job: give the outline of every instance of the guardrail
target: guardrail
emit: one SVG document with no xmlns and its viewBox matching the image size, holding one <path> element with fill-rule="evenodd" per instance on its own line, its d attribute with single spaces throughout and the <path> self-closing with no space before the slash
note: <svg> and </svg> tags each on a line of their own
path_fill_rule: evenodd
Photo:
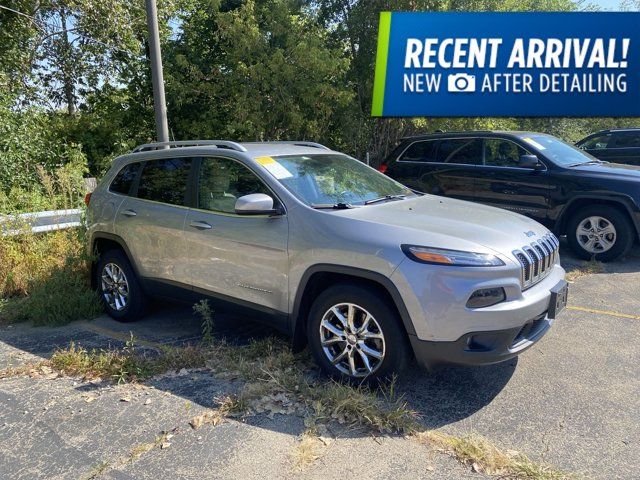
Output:
<svg viewBox="0 0 640 480">
<path fill-rule="evenodd" d="M 0 215 L 0 231 L 2 236 L 10 236 L 22 234 L 28 231 L 35 233 L 40 233 L 78 227 L 82 225 L 81 221 L 82 209 L 66 209 L 64 210 L 56 210 L 37 212 L 24 213 L 12 215 Z"/>
</svg>

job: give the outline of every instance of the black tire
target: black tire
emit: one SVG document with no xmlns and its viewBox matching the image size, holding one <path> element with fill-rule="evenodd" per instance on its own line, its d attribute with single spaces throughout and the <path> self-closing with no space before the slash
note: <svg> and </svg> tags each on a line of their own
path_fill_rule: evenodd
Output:
<svg viewBox="0 0 640 480">
<path fill-rule="evenodd" d="M 568 242 L 575 254 L 580 258 L 587 260 L 595 260 L 606 262 L 614 260 L 628 253 L 633 244 L 635 231 L 627 216 L 621 211 L 614 207 L 603 205 L 596 205 L 583 208 L 573 214 L 567 225 L 566 233 Z M 578 240 L 577 234 L 578 228 L 584 220 L 593 216 L 602 217 L 612 224 L 615 229 L 616 233 L 614 245 L 609 249 L 601 253 L 590 252 L 582 246 Z"/>
<path fill-rule="evenodd" d="M 96 274 L 95 283 L 106 312 L 113 318 L 122 322 L 132 322 L 144 316 L 147 306 L 147 299 L 140 285 L 139 281 L 124 252 L 118 249 L 113 249 L 101 254 L 96 269 Z M 123 308 L 117 309 L 110 305 L 105 295 L 107 292 L 103 288 L 102 276 L 105 265 L 114 264 L 124 273 L 128 287 L 128 296 L 127 301 Z"/>
<path fill-rule="evenodd" d="M 374 385 L 381 381 L 388 381 L 395 375 L 399 375 L 406 371 L 412 357 L 405 331 L 395 307 L 383 298 L 377 290 L 351 283 L 343 283 L 334 285 L 321 293 L 314 302 L 311 308 L 307 324 L 307 337 L 310 349 L 317 363 L 327 375 L 337 380 L 358 383 L 366 382 Z M 361 376 L 352 375 L 344 372 L 332 364 L 323 348 L 320 330 L 320 325 L 326 313 L 333 307 L 343 303 L 354 304 L 370 314 L 381 329 L 384 339 L 384 356 L 381 361 L 374 359 L 370 364 L 374 372 L 363 375 L 365 367 L 362 358 L 363 346 L 359 341 L 349 347 L 349 342 L 345 341 L 330 347 L 342 351 L 342 347 L 352 349 L 356 364 L 361 367 Z M 379 347 L 380 340 L 362 340 L 366 346 Z M 361 326 L 365 312 L 360 311 L 361 315 L 356 314 L 355 326 Z M 375 334 L 378 330 L 375 325 L 369 325 Z"/>
</svg>

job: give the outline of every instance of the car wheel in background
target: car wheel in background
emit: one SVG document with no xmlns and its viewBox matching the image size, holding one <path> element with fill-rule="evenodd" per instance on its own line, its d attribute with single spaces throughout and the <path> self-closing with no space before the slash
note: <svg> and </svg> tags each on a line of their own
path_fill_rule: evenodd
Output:
<svg viewBox="0 0 640 480">
<path fill-rule="evenodd" d="M 581 258 L 588 260 L 594 259 L 604 262 L 614 260 L 627 253 L 633 244 L 634 231 L 630 221 L 625 214 L 616 208 L 604 205 L 595 205 L 581 209 L 575 213 L 568 223 L 566 232 L 568 241 L 574 252 Z"/>
<path fill-rule="evenodd" d="M 405 370 L 410 360 L 410 347 L 396 309 L 375 292 L 356 284 L 345 283 L 332 286 L 320 294 L 312 305 L 307 325 L 308 340 L 313 356 L 324 372 L 335 379 L 356 382 L 376 383 L 382 380 L 388 380 Z"/>
<path fill-rule="evenodd" d="M 119 321 L 128 322 L 134 321 L 143 316 L 147 305 L 146 297 L 140 286 L 139 282 L 125 254 L 121 250 L 113 249 L 101 255 L 96 270 L 96 284 L 105 309 L 110 316 Z"/>
</svg>

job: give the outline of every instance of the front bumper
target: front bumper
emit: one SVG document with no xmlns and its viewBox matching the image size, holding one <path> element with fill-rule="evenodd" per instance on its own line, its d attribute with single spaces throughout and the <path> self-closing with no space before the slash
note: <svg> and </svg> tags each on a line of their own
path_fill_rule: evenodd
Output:
<svg viewBox="0 0 640 480">
<path fill-rule="evenodd" d="M 520 284 L 520 266 L 510 262 L 503 267 L 472 268 L 460 267 L 428 266 L 407 260 L 400 264 L 391 277 L 401 294 L 414 330 L 417 339 L 426 341 L 455 343 L 464 336 L 473 332 L 488 332 L 518 329 L 529 322 L 546 314 L 551 298 L 551 290 L 556 284 L 564 279 L 565 273 L 557 260 L 547 277 L 535 285 L 523 291 Z M 466 307 L 466 303 L 474 291 L 484 288 L 498 288 L 504 288 L 507 297 L 505 301 L 489 307 L 475 309 Z"/>
<path fill-rule="evenodd" d="M 442 365 L 450 364 L 478 366 L 492 364 L 505 361 L 518 355 L 540 340 L 547 332 L 555 320 L 550 318 L 545 313 L 527 322 L 523 326 L 501 330 L 473 332 L 464 334 L 455 341 L 446 342 L 421 340 L 412 335 L 410 339 L 415 357 L 419 365 L 430 370 Z"/>
</svg>

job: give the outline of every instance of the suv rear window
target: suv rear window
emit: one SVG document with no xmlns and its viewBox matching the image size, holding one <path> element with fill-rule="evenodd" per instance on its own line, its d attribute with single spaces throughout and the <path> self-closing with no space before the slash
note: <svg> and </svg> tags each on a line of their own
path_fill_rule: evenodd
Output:
<svg viewBox="0 0 640 480">
<path fill-rule="evenodd" d="M 401 156 L 400 161 L 423 162 L 436 162 L 437 145 L 437 141 L 419 141 L 410 145 Z"/>
<path fill-rule="evenodd" d="M 132 184 L 136 177 L 140 167 L 140 162 L 136 162 L 127 165 L 121 169 L 112 182 L 109 189 L 112 192 L 128 195 L 130 194 Z"/>
<path fill-rule="evenodd" d="M 438 162 L 446 163 L 461 164 L 477 165 L 481 163 L 483 147 L 483 141 L 479 138 L 458 138 L 454 139 L 444 139 L 440 141 L 438 152 Z"/>
<path fill-rule="evenodd" d="M 185 199 L 191 162 L 191 158 L 171 158 L 167 159 L 152 160 L 145 162 L 139 182 L 137 194 L 138 198 L 176 205 L 185 205 Z"/>
<path fill-rule="evenodd" d="M 611 148 L 636 148 L 640 147 L 640 132 L 636 133 L 628 133 L 618 133 L 614 134 L 611 143 L 606 147 Z"/>
</svg>

